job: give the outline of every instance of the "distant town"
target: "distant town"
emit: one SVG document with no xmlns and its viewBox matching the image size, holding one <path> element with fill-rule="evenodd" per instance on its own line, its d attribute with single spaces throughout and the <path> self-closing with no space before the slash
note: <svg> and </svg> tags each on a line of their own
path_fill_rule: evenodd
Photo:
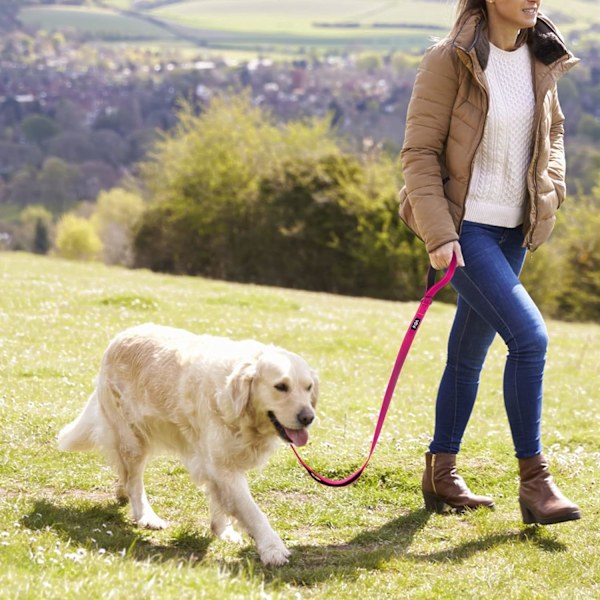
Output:
<svg viewBox="0 0 600 600">
<path fill-rule="evenodd" d="M 399 54 L 322 57 L 281 62 L 259 57 L 245 61 L 233 61 L 200 53 L 196 59 L 184 59 L 174 51 L 157 52 L 124 45 L 92 45 L 57 33 L 12 31 L 2 36 L 0 56 L 0 205 L 22 206 L 33 203 L 47 204 L 43 187 L 49 179 L 55 189 L 62 190 L 63 197 L 53 201 L 52 211 L 60 213 L 82 199 L 94 201 L 100 191 L 114 187 L 142 159 L 160 130 L 168 130 L 176 124 L 178 107 L 185 101 L 200 111 L 215 94 L 249 94 L 255 103 L 271 112 L 275 120 L 285 121 L 303 118 L 325 118 L 351 151 L 361 152 L 365 146 L 377 145 L 396 156 L 403 141 L 405 114 L 419 58 Z M 573 184 L 589 191 L 595 184 L 594 158 L 579 156 L 576 148 L 600 140 L 600 58 L 597 46 L 586 48 L 583 66 L 563 81 L 559 90 L 567 120 L 567 139 Z M 62 171 L 54 160 L 52 177 L 41 177 L 47 157 L 61 160 Z"/>
</svg>

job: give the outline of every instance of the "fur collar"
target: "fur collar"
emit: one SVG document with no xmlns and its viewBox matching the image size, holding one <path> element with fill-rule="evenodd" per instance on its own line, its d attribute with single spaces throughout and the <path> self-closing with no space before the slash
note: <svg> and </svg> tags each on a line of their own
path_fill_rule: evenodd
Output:
<svg viewBox="0 0 600 600">
<path fill-rule="evenodd" d="M 527 42 L 535 58 L 545 65 L 550 65 L 565 56 L 569 57 L 573 56 L 566 47 L 562 38 L 551 21 L 539 13 L 536 24 L 528 33 Z M 468 53 L 474 48 L 482 70 L 486 69 L 489 57 L 489 44 L 486 19 L 480 15 L 474 15 L 466 20 L 453 40 L 453 45 L 462 49 Z"/>
</svg>

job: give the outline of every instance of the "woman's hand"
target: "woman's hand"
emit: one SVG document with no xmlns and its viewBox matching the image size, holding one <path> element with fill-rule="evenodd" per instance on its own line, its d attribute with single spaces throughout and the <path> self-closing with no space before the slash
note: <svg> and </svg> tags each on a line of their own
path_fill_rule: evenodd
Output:
<svg viewBox="0 0 600 600">
<path fill-rule="evenodd" d="M 457 267 L 464 267 L 465 265 L 460 245 L 458 241 L 454 241 L 446 244 L 429 253 L 430 262 L 433 268 L 437 270 L 441 270 L 448 267 L 452 259 L 453 254 L 456 254 L 457 260 Z"/>
</svg>

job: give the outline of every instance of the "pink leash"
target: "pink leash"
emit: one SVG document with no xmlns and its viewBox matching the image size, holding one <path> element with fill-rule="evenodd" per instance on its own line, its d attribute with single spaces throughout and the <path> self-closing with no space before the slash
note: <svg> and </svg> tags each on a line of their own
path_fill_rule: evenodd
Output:
<svg viewBox="0 0 600 600">
<path fill-rule="evenodd" d="M 444 276 L 439 282 L 435 283 L 436 271 L 430 267 L 427 276 L 427 288 L 424 296 L 401 344 L 384 396 L 368 457 L 362 466 L 355 473 L 341 480 L 331 480 L 319 474 L 304 462 L 295 447 L 291 444 L 291 448 L 301 464 L 307 471 L 311 477 L 321 484 L 334 487 L 344 487 L 358 480 L 367 466 L 374 452 L 393 396 L 397 381 L 415 335 L 434 297 L 452 278 L 456 269 L 456 256 L 455 254 Z"/>
</svg>

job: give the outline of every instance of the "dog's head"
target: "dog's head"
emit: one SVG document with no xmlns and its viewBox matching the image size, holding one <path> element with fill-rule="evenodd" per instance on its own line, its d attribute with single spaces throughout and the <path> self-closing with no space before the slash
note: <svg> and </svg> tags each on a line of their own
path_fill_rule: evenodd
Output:
<svg viewBox="0 0 600 600">
<path fill-rule="evenodd" d="M 273 430 L 286 442 L 300 447 L 308 442 L 308 428 L 314 420 L 319 390 L 319 383 L 317 373 L 298 355 L 274 346 L 269 346 L 253 360 L 238 365 L 229 379 L 228 384 L 234 415 L 238 418 L 251 407 L 252 411 L 259 419 L 270 420 Z"/>
</svg>

